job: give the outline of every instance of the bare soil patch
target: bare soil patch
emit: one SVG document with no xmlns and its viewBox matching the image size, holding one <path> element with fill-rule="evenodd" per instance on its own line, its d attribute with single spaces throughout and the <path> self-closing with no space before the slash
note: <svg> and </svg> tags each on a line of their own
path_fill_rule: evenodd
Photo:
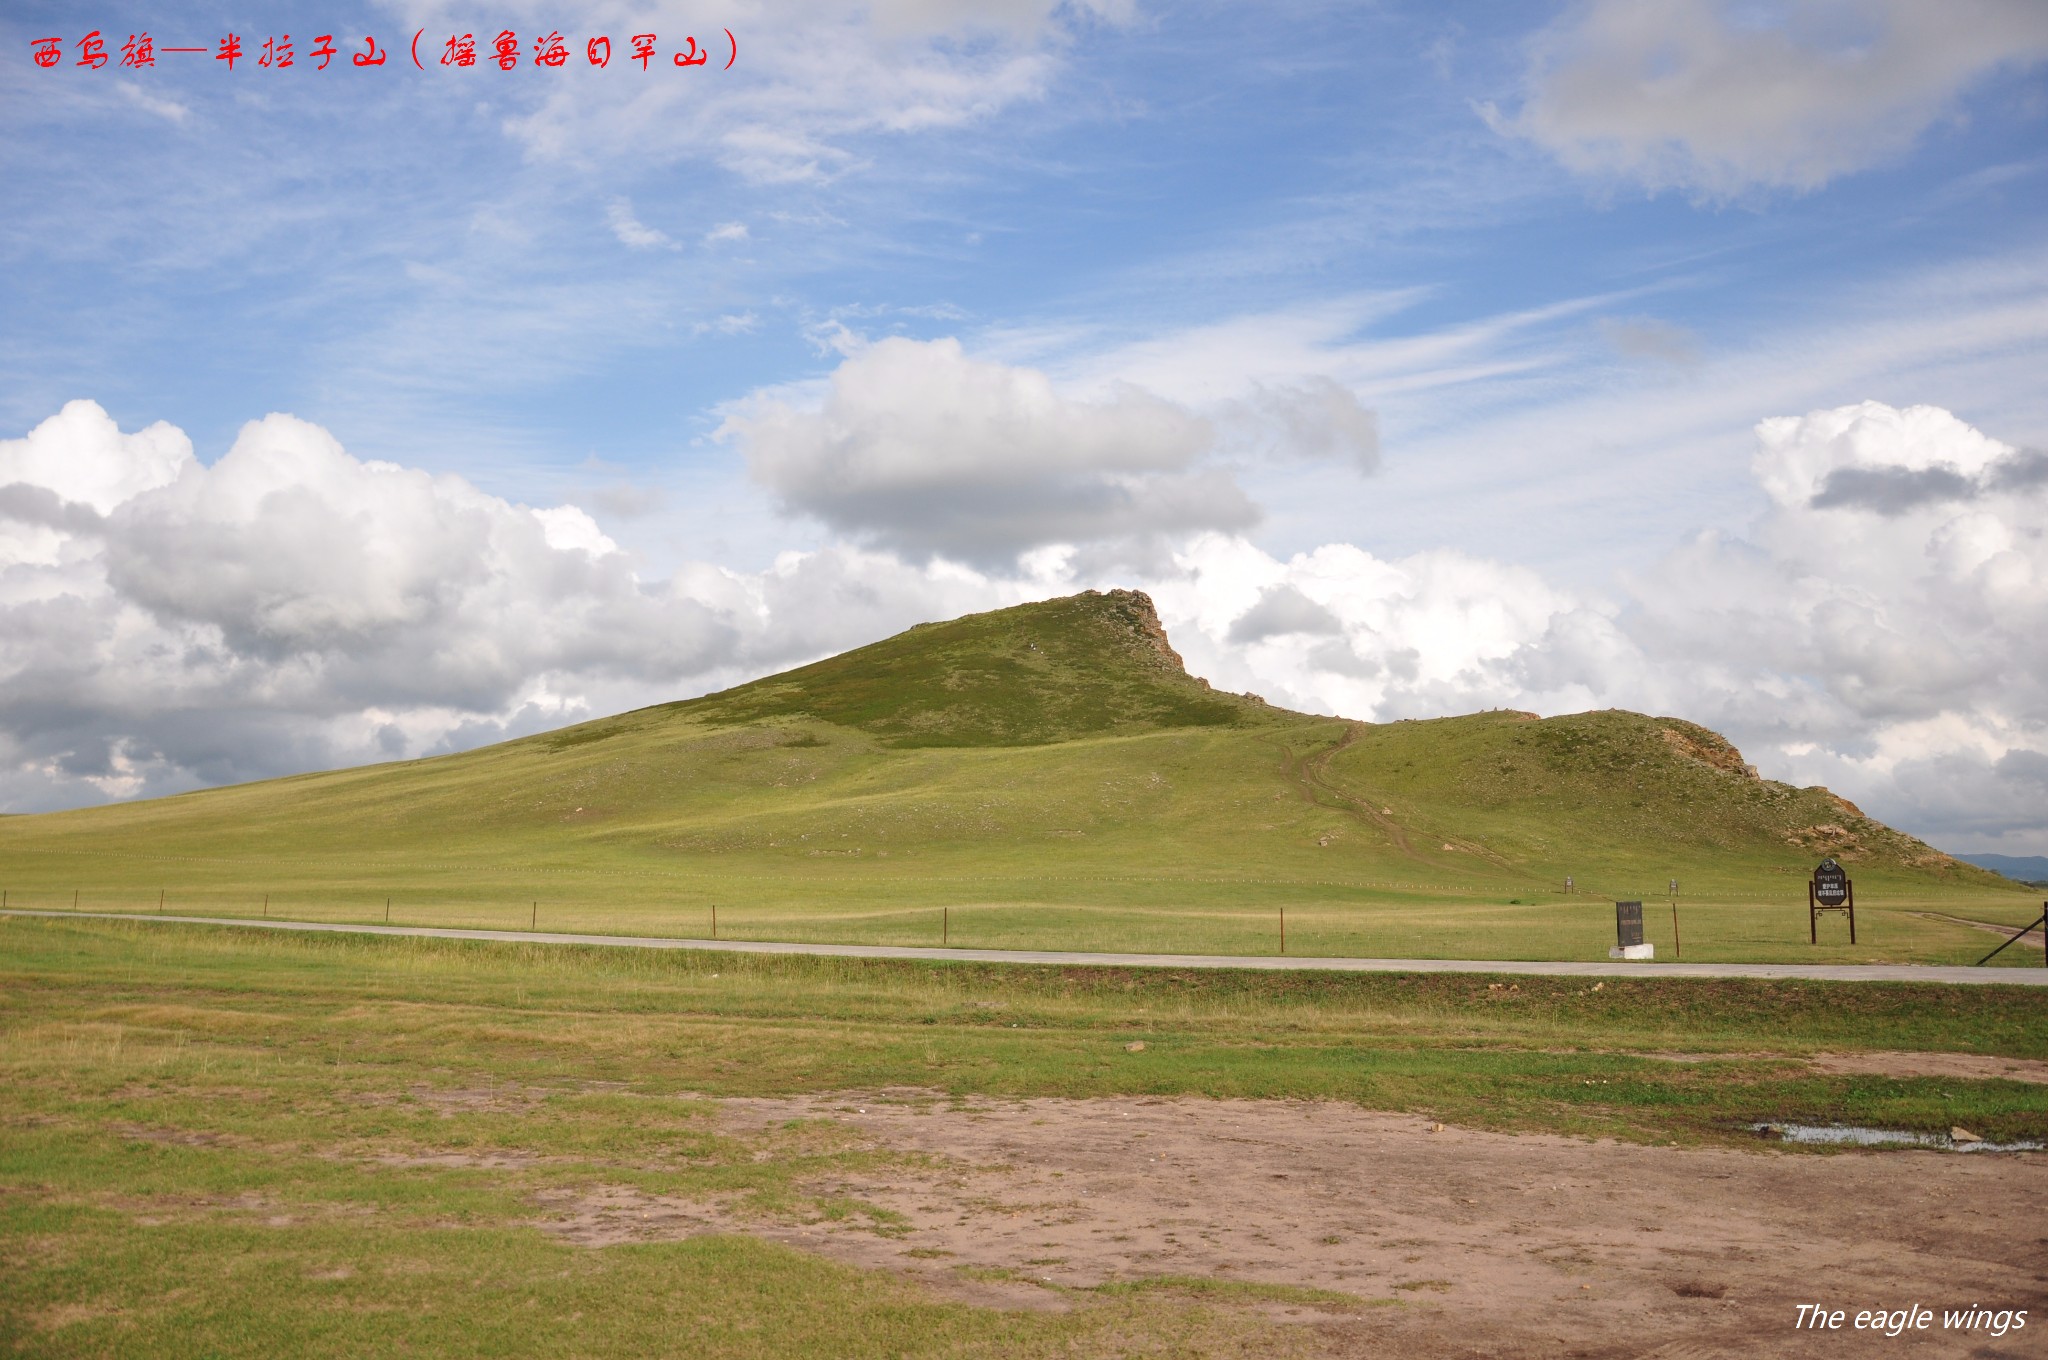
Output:
<svg viewBox="0 0 2048 1360">
<path fill-rule="evenodd" d="M 109 1124 L 112 1131 L 131 1140 L 177 1146 L 206 1147 L 226 1145 L 234 1141 L 227 1135 L 211 1132 L 156 1127 L 123 1123 Z"/>
<path fill-rule="evenodd" d="M 1865 1052 L 1815 1055 L 1810 1066 L 1821 1073 L 1847 1075 L 1872 1075 L 1899 1078 L 1952 1078 L 1974 1080 L 1999 1079 L 2048 1085 L 2048 1062 L 1977 1054 L 1926 1052 Z"/>
<path fill-rule="evenodd" d="M 1987 1305 L 2024 1309 L 2048 1326 L 2047 1157 L 1666 1148 L 1471 1131 L 1332 1103 L 1129 1099 L 954 1102 L 928 1093 L 898 1092 L 722 1102 L 728 1131 L 764 1130 L 791 1119 L 837 1119 L 880 1147 L 925 1155 L 810 1188 L 856 1198 L 902 1216 L 887 1236 L 860 1219 L 764 1226 L 712 1205 L 664 1200 L 626 1189 L 564 1194 L 548 1205 L 554 1232 L 591 1244 L 747 1230 L 854 1264 L 902 1271 L 946 1293 L 1009 1306 L 1069 1306 L 1093 1287 L 1163 1280 L 1244 1282 L 1240 1296 L 1317 1328 L 1336 1354 L 1399 1345 L 1427 1355 L 1867 1354 L 1869 1333 L 1817 1337 L 1790 1327 L 1802 1301 L 1844 1308 Z M 1915 1355 L 2021 1355 L 2015 1339 L 1934 1331 L 1905 1343 Z M 1339 1291 L 1359 1304 L 1289 1295 L 1288 1288 Z"/>
</svg>

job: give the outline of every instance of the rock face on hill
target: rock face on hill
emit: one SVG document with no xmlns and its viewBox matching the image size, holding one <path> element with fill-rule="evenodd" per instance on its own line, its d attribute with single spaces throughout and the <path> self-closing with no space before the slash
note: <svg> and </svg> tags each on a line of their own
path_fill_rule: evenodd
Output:
<svg viewBox="0 0 2048 1360">
<path fill-rule="evenodd" d="M 896 746 L 1036 746 L 1081 737 L 1188 727 L 1230 726 L 1269 721 L 1272 711 L 1255 699 L 1213 692 L 1207 682 L 1188 675 L 1147 594 L 1133 589 L 1062 597 L 915 627 L 893 638 L 817 663 L 671 708 L 699 719 L 734 724 L 801 715 L 869 732 Z"/>
</svg>

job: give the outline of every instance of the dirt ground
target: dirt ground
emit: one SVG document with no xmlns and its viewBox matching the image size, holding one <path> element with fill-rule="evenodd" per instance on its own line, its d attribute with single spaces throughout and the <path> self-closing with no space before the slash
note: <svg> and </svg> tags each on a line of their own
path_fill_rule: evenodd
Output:
<svg viewBox="0 0 2048 1360">
<path fill-rule="evenodd" d="M 725 1126 L 737 1133 L 799 1119 L 835 1119 L 878 1147 L 908 1153 L 890 1172 L 818 1185 L 902 1215 L 885 1234 L 861 1217 L 799 1225 L 737 1221 L 720 1205 L 668 1201 L 625 1187 L 550 1202 L 544 1227 L 587 1245 L 747 1230 L 851 1263 L 906 1273 L 945 1295 L 1013 1309 L 1075 1307 L 1075 1289 L 1168 1276 L 1333 1290 L 1358 1300 L 1249 1297 L 1281 1323 L 1299 1324 L 1309 1351 L 1342 1354 L 1667 1357 L 1896 1354 L 1992 1357 L 2048 1354 L 2048 1155 L 1680 1149 L 1477 1132 L 1330 1103 L 1130 1099 L 954 1102 L 922 1091 L 722 1101 Z M 2024 1331 L 1944 1331 L 1940 1310 L 1973 1305 L 2029 1311 Z M 1894 1338 L 1852 1328 L 1860 1309 L 1934 1308 L 1934 1326 Z M 1848 1311 L 1837 1333 L 1794 1330 L 1799 1303 Z"/>
</svg>

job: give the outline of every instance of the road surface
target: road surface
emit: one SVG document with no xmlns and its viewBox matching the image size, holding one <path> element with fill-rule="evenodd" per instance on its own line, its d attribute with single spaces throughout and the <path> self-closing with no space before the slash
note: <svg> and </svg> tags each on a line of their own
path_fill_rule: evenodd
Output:
<svg viewBox="0 0 2048 1360">
<path fill-rule="evenodd" d="M 1671 978 L 1675 977 L 2048 986 L 2048 968 L 1905 965 L 1798 964 L 1334 958 L 1265 955 L 1241 956 L 1098 953 L 1061 951 L 936 948 L 625 936 L 139 914 L 10 909 L 1 916 L 104 920 L 496 942 L 927 961 L 1098 967 L 1232 969 L 1291 971 L 1493 974 L 1546 976 Z"/>
</svg>

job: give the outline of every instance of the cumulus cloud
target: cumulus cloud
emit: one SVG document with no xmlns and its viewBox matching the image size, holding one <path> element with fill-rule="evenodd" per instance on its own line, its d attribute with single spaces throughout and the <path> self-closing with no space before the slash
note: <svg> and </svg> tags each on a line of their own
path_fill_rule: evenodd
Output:
<svg viewBox="0 0 2048 1360">
<path fill-rule="evenodd" d="M 1342 624 L 1330 610 L 1310 599 L 1295 586 L 1283 582 L 1266 589 L 1255 604 L 1232 622 L 1227 635 L 1229 641 L 1242 644 L 1259 642 L 1270 638 L 1291 635 L 1329 635 L 1343 632 Z"/>
<path fill-rule="evenodd" d="M 77 401 L 0 452 L 0 763 L 10 768 L 0 799 L 44 798 L 81 780 L 104 794 L 151 791 L 417 750 L 456 720 L 561 722 L 576 710 L 565 697 L 661 688 L 734 659 L 740 649 L 733 626 L 671 585 L 643 582 L 585 512 L 570 506 L 528 509 L 482 493 L 462 480 L 353 458 L 321 429 L 282 415 L 250 423 L 216 464 L 199 463 L 182 433 L 161 424 L 127 435 L 94 403 Z"/>
<path fill-rule="evenodd" d="M 922 342 L 893 337 L 858 349 L 835 370 L 816 404 L 763 396 L 729 417 L 720 432 L 744 449 L 751 473 L 790 510 L 810 515 L 847 536 L 917 557 L 939 556 L 990 567 L 1013 563 L 1032 548 L 1249 527 L 1258 511 L 1224 469 L 1203 462 L 1215 439 L 1211 426 L 1185 409 L 1126 385 L 1093 402 L 1063 396 L 1042 372 L 969 358 L 955 339 Z"/>
<path fill-rule="evenodd" d="M 1758 187 L 1809 190 L 1905 150 L 1972 85 L 1998 69 L 2024 67 L 2048 58 L 2048 8 L 2030 0 L 1779 0 L 1759 5 L 1725 0 L 1592 0 L 1575 6 L 1535 43 L 1522 104 L 1511 116 L 1487 105 L 1482 111 L 1496 129 L 1542 145 L 1575 171 L 1726 198 Z"/>
<path fill-rule="evenodd" d="M 1438 549 L 1389 560 L 1350 544 L 1331 544 L 1281 560 L 1240 538 L 1211 534 L 1194 539 L 1176 556 L 1174 572 L 1151 586 L 1176 643 L 1193 667 L 1227 689 L 1250 689 L 1286 706 L 1371 720 L 1444 715 L 1512 703 L 1555 712 L 1593 706 L 1598 694 L 1577 664 L 1545 677 L 1532 674 L 1532 664 L 1567 622 L 1611 634 L 1612 623 L 1586 602 L 1553 588 L 1532 570 Z"/>
<path fill-rule="evenodd" d="M 1636 583 L 1625 624 L 1644 656 L 1691 677 L 1684 691 L 1696 712 L 1777 747 L 1787 768 L 1841 787 L 1920 827 L 1990 838 L 2023 825 L 2048 834 L 2039 808 L 1989 791 L 2014 787 L 2048 740 L 2048 557 L 2037 458 L 1987 436 L 1943 409 L 1865 403 L 1760 423 L 1755 471 L 1773 506 L 1741 539 L 1701 534 Z M 1981 798 L 1947 799 L 1935 791 L 1974 782 Z"/>
</svg>

